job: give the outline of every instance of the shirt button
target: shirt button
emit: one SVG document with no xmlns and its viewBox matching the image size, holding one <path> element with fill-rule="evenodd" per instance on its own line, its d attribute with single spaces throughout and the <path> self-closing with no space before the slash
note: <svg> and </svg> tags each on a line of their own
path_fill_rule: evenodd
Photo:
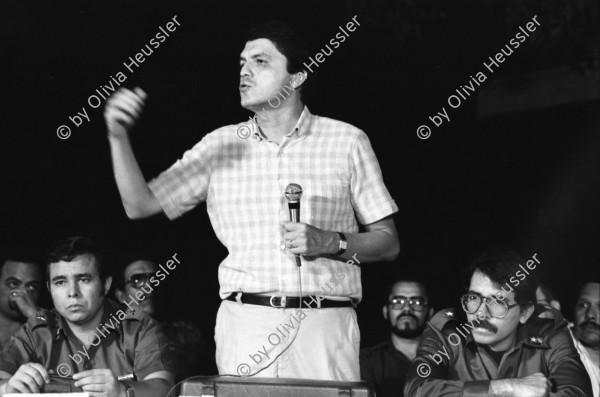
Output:
<svg viewBox="0 0 600 397">
<path fill-rule="evenodd" d="M 92 364 L 89 362 L 87 362 L 84 364 L 84 368 L 87 370 L 91 370 L 92 368 Z"/>
<path fill-rule="evenodd" d="M 283 250 L 284 252 L 286 247 L 285 244 L 281 244 L 280 249 L 281 247 L 282 252 Z"/>
</svg>

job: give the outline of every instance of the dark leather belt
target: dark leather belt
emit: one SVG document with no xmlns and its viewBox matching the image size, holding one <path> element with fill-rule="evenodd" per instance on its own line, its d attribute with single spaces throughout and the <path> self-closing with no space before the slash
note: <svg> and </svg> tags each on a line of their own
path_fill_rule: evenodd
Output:
<svg viewBox="0 0 600 397">
<path fill-rule="evenodd" d="M 302 297 L 274 296 L 265 296 L 256 294 L 242 293 L 239 299 L 237 298 L 238 294 L 237 293 L 233 293 L 227 297 L 226 300 L 248 304 L 274 307 L 275 308 L 300 308 L 300 299 L 302 299 L 302 308 L 333 308 L 356 307 L 359 302 L 355 299 L 340 301 L 326 299 L 321 296 L 320 297 L 312 295 Z"/>
</svg>

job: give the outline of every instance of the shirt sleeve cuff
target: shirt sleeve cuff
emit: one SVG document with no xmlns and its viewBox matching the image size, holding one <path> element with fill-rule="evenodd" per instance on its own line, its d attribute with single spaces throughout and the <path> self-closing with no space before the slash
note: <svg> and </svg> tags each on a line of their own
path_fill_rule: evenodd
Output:
<svg viewBox="0 0 600 397">
<path fill-rule="evenodd" d="M 490 381 L 472 381 L 468 382 L 464 382 L 463 397 L 488 397 L 489 393 Z"/>
<path fill-rule="evenodd" d="M 157 199 L 160 205 L 167 217 L 171 220 L 181 217 L 182 215 L 167 189 L 158 179 L 153 179 L 148 185 L 149 189 L 150 189 Z"/>
<path fill-rule="evenodd" d="M 16 367 L 9 365 L 5 363 L 1 363 L 3 364 L 0 364 L 0 371 L 2 371 L 8 373 L 12 375 L 17 371 L 18 367 Z M 8 379 L 5 380 L 8 381 Z"/>
<path fill-rule="evenodd" d="M 368 215 L 364 215 L 357 213 L 357 218 L 359 222 L 363 225 L 367 225 L 378 221 L 399 211 L 398 207 L 393 199 L 381 204 L 375 206 L 370 210 Z"/>
</svg>

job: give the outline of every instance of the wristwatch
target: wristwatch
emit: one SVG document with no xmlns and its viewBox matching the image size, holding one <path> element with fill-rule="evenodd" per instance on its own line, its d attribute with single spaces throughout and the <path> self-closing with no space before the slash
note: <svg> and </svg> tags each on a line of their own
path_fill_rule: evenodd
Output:
<svg viewBox="0 0 600 397">
<path fill-rule="evenodd" d="M 120 381 L 126 388 L 126 397 L 135 397 L 134 389 L 132 387 L 129 383 L 124 381 Z"/>
<path fill-rule="evenodd" d="M 347 246 L 347 241 L 344 234 L 340 232 L 337 232 L 337 235 L 338 233 L 340 239 L 339 244 L 339 249 L 337 253 L 336 254 L 337 256 L 341 255 L 346 252 Z"/>
</svg>

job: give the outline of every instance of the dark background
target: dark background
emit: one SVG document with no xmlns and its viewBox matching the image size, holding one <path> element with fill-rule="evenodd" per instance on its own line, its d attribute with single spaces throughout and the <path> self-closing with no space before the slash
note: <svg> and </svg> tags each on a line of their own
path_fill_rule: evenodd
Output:
<svg viewBox="0 0 600 397">
<path fill-rule="evenodd" d="M 249 113 L 239 106 L 238 61 L 244 31 L 252 24 L 269 19 L 286 19 L 306 38 L 314 55 L 356 14 L 361 26 L 309 76 L 308 104 L 312 113 L 350 122 L 367 132 L 381 165 L 385 181 L 400 210 L 395 219 L 403 249 L 397 262 L 363 265 L 364 299 L 358 310 L 364 346 L 375 344 L 388 333 L 379 310 L 389 282 L 396 276 L 415 275 L 428 281 L 436 308 L 456 306 L 464 285 L 463 269 L 472 258 L 495 243 L 511 245 L 526 257 L 538 253 L 538 273 L 552 286 L 570 318 L 577 278 L 597 273 L 599 225 L 600 125 L 598 74 L 598 2 L 573 0 L 565 4 L 513 1 L 250 1 L 244 2 L 120 1 L 64 2 L 5 1 L 0 4 L 0 182 L 0 241 L 7 245 L 20 243 L 42 252 L 57 239 L 78 233 L 100 239 L 116 254 L 133 245 L 152 247 L 164 261 L 176 252 L 182 263 L 163 285 L 171 317 L 198 320 L 211 341 L 218 298 L 217 266 L 227 253 L 215 237 L 203 204 L 174 223 L 162 216 L 135 222 L 126 217 L 114 182 L 101 108 L 91 109 L 86 99 L 121 70 L 127 77 L 124 87 L 142 86 L 150 98 L 142 120 L 133 136 L 134 149 L 146 177 L 151 179 L 214 128 L 247 120 Z M 447 99 L 503 47 L 535 14 L 542 25 L 485 81 L 475 94 L 456 109 L 449 109 Z M 181 26 L 132 73 L 123 66 L 176 14 Z M 558 69 L 560 76 L 590 82 L 546 92 L 543 72 Z M 450 110 L 451 121 L 437 128 L 427 119 L 443 107 Z M 499 97 L 525 92 L 533 95 L 510 110 Z M 76 127 L 68 120 L 85 106 L 91 121 Z M 420 140 L 414 131 L 421 124 L 432 126 L 432 137 Z M 59 140 L 55 130 L 63 124 L 71 126 L 71 138 Z"/>
</svg>

